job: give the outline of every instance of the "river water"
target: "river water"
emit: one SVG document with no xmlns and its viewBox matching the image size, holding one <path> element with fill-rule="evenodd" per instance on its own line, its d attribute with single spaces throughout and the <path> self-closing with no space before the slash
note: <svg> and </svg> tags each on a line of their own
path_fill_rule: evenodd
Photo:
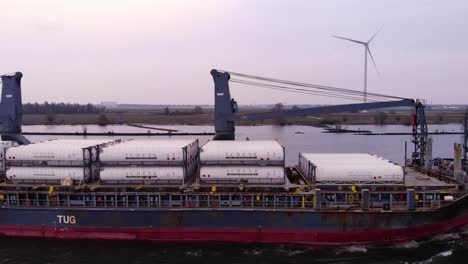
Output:
<svg viewBox="0 0 468 264">
<path fill-rule="evenodd" d="M 411 143 L 411 136 L 370 136 L 346 134 L 323 133 L 323 129 L 315 127 L 305 126 L 237 126 L 236 135 L 237 140 L 251 139 L 252 140 L 275 139 L 282 143 L 286 149 L 286 161 L 288 165 L 297 164 L 298 152 L 337 153 L 353 153 L 360 152 L 376 154 L 400 164 L 404 162 L 404 142 L 408 141 L 408 157 L 413 147 Z M 453 143 L 460 143 L 462 137 L 458 135 L 434 135 L 433 140 L 433 157 L 441 156 L 446 157 L 453 157 Z M 39 126 L 23 126 L 23 132 L 83 132 L 85 126 Z M 118 125 L 105 126 L 87 125 L 86 131 L 104 133 L 111 132 L 137 132 L 146 133 L 148 129 Z M 384 126 L 346 126 L 351 129 L 369 130 L 375 132 L 411 132 L 411 127 L 394 125 Z M 157 126 L 158 128 L 173 129 L 183 132 L 213 132 L 213 126 Z M 438 131 L 457 132 L 461 131 L 461 125 L 450 124 L 448 125 L 431 125 L 429 131 Z M 58 136 L 27 136 L 31 141 L 39 141 L 60 137 Z M 199 136 L 200 145 L 211 139 L 211 136 Z M 162 138 L 159 136 L 139 136 L 138 138 Z M 174 136 L 171 138 L 194 138 L 189 136 Z M 113 138 L 127 139 L 132 137 L 113 136 Z M 89 136 L 86 138 L 104 138 L 96 136 Z M 165 132 L 152 130 L 152 132 Z M 59 138 L 67 138 L 66 135 Z"/>
<path fill-rule="evenodd" d="M 366 247 L 358 246 L 328 249 L 309 249 L 280 246 L 250 245 L 232 245 L 220 244 L 212 245 L 190 244 L 162 244 L 131 242 L 75 241 L 63 241 L 32 239 L 0 238 L 0 263 L 112 263 L 116 264 L 145 263 L 258 263 L 420 263 L 466 263 L 468 256 L 468 227 L 446 234 L 442 234 L 427 240 L 382 247 Z M 297 164 L 298 152 L 335 152 L 348 153 L 365 152 L 379 155 L 400 164 L 404 162 L 404 142 L 408 140 L 408 156 L 412 148 L 410 136 L 369 136 L 346 134 L 324 134 L 320 128 L 301 126 L 256 126 L 254 127 L 237 127 L 237 139 L 277 139 L 285 146 L 287 165 Z M 453 157 L 453 143 L 459 143 L 462 137 L 455 135 L 433 135 L 434 144 L 433 149 L 434 157 Z M 22 126 L 25 132 L 83 132 L 83 126 Z M 123 126 L 99 126 L 87 125 L 87 132 L 141 132 L 146 133 L 147 129 Z M 410 127 L 402 126 L 347 126 L 351 129 L 370 130 L 374 132 L 410 132 Z M 212 126 L 157 126 L 159 127 L 176 129 L 180 132 L 213 132 Z M 460 125 L 433 125 L 430 130 L 460 132 Z M 31 141 L 38 141 L 55 138 L 59 136 L 30 136 Z M 202 144 L 211 137 L 198 137 Z M 147 135 L 139 138 L 149 138 Z"/>
</svg>

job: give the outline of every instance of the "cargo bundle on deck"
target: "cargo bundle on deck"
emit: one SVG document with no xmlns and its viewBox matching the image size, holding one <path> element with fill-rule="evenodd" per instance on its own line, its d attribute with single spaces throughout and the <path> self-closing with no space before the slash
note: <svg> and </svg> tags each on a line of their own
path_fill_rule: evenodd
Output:
<svg viewBox="0 0 468 264">
<path fill-rule="evenodd" d="M 183 140 L 130 140 L 108 146 L 102 149 L 100 155 L 100 170 L 99 181 L 103 184 L 131 184 L 162 185 L 183 185 L 196 174 L 198 167 L 198 140 L 194 139 L 185 139 Z"/>
<path fill-rule="evenodd" d="M 226 184 L 263 185 L 280 185 L 285 183 L 285 155 L 284 148 L 278 141 L 270 140 L 262 140 L 258 141 L 209 141 L 200 148 L 200 163 L 199 182 L 202 184 L 217 184 L 221 185 Z"/>
<path fill-rule="evenodd" d="M 380 157 L 371 154 L 361 153 L 306 153 L 299 153 L 299 163 L 298 167 L 300 171 L 309 182 L 313 184 L 400 184 L 404 184 L 404 168 Z"/>
<path fill-rule="evenodd" d="M 33 144 L 10 147 L 5 151 L 6 168 L 6 182 L 11 183 L 27 184 L 27 183 L 72 185 L 73 184 L 82 184 L 92 182 L 95 178 L 99 156 L 99 149 L 105 146 L 117 143 L 120 140 L 86 140 L 74 139 L 72 140 L 63 139 L 59 140 L 53 140 L 34 143 Z"/>
</svg>

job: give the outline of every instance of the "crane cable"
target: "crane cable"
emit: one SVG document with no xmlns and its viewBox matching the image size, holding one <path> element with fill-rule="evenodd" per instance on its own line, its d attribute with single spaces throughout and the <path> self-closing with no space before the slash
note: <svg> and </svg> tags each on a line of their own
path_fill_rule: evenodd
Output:
<svg viewBox="0 0 468 264">
<path fill-rule="evenodd" d="M 391 99 L 407 99 L 407 98 L 375 93 L 366 93 L 360 91 L 349 89 L 327 86 L 305 83 L 265 77 L 258 76 L 228 71 L 223 72 L 227 72 L 231 75 L 247 79 L 252 79 L 268 83 L 265 83 L 251 81 L 247 81 L 240 79 L 231 79 L 231 82 L 266 88 L 278 90 L 282 90 L 292 92 L 317 95 L 338 98 L 356 100 L 362 100 L 362 96 L 366 94 L 369 99 L 373 101 L 381 101 Z M 277 83 L 285 85 L 302 87 L 304 88 L 297 88 L 285 86 L 270 84 L 269 83 Z M 312 88 L 310 89 L 303 89 L 305 88 Z"/>
<path fill-rule="evenodd" d="M 347 93 L 351 93 L 363 95 L 364 93 L 365 92 L 350 89 L 340 88 L 329 86 L 327 86 L 312 84 L 284 80 L 272 78 L 258 76 L 252 75 L 233 72 L 228 71 L 229 74 L 245 78 L 249 78 L 254 79 L 270 82 L 274 82 L 291 85 L 306 87 L 317 89 L 321 89 L 325 90 L 332 91 Z M 391 98 L 396 99 L 407 99 L 405 98 L 399 97 L 381 94 L 373 93 L 367 93 L 367 95 L 371 95 L 379 97 Z"/>
<path fill-rule="evenodd" d="M 356 96 L 333 93 L 318 91 L 309 90 L 307 89 L 293 88 L 285 86 L 269 84 L 253 82 L 236 79 L 231 79 L 231 82 L 241 84 L 249 85 L 258 87 L 284 91 L 295 93 L 315 95 L 324 96 L 335 98 L 343 99 L 356 100 L 362 100 L 362 96 Z M 370 102 L 375 102 L 379 101 L 379 100 L 368 98 L 369 103 Z"/>
</svg>

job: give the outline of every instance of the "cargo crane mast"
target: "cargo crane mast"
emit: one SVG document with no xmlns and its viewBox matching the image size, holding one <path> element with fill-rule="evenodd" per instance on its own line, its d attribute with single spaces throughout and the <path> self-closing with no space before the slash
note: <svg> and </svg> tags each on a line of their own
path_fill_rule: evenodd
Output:
<svg viewBox="0 0 468 264">
<path fill-rule="evenodd" d="M 255 120 L 288 117 L 304 116 L 345 112 L 353 112 L 374 109 L 407 106 L 415 107 L 415 111 L 412 116 L 413 122 L 413 140 L 415 147 L 413 155 L 413 164 L 419 166 L 424 165 L 425 149 L 427 137 L 427 126 L 425 117 L 423 104 L 412 99 L 405 98 L 372 93 L 367 93 L 368 99 L 368 103 L 360 103 L 297 109 L 277 111 L 272 111 L 256 113 L 238 113 L 238 109 L 237 102 L 231 97 L 230 93 L 229 82 L 237 83 L 272 89 L 293 92 L 331 97 L 344 99 L 361 100 L 362 96 L 362 92 L 353 90 L 333 87 L 288 81 L 219 70 L 214 69 L 210 72 L 214 80 L 215 92 L 215 133 L 214 140 L 235 140 L 235 121 L 244 120 Z M 231 75 L 242 78 L 240 79 L 231 79 Z"/>
<path fill-rule="evenodd" d="M 21 80 L 22 76 L 21 71 L 16 73 L 4 75 L 0 75 L 2 84 L 2 91 L 0 105 L 0 132 L 2 141 L 14 141 L 20 144 L 28 144 L 31 142 L 21 134 L 22 114 Z"/>
<path fill-rule="evenodd" d="M 426 162 L 426 148 L 428 135 L 428 131 L 426 119 L 425 115 L 424 106 L 419 100 L 414 106 L 414 111 L 411 116 L 412 130 L 412 142 L 414 145 L 414 150 L 412 154 L 412 164 L 420 169 L 424 169 Z"/>
</svg>

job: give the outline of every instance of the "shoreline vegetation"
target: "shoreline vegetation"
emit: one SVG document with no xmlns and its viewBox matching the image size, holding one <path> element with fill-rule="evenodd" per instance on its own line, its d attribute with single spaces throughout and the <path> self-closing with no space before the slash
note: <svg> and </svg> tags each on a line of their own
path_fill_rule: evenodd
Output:
<svg viewBox="0 0 468 264">
<path fill-rule="evenodd" d="M 89 125 L 94 124 L 99 125 L 128 124 L 176 125 L 212 125 L 214 121 L 214 113 L 211 111 L 204 112 L 182 111 L 171 113 L 167 113 L 159 111 L 150 111 L 144 110 L 132 111 L 104 111 L 100 113 L 47 113 L 35 114 L 27 113 L 23 114 L 23 125 Z M 244 126 L 267 125 L 300 125 L 322 127 L 353 125 L 411 125 L 411 112 L 377 111 L 372 112 L 347 113 L 337 114 L 319 115 L 307 117 L 299 117 L 272 119 L 255 121 L 248 121 L 244 120 L 236 122 L 236 125 Z M 426 113 L 426 117 L 428 124 L 436 124 L 463 123 L 464 111 L 454 111 L 440 112 L 432 111 Z M 248 111 L 251 112 L 261 112 L 259 111 Z"/>
<path fill-rule="evenodd" d="M 211 126 L 214 122 L 214 113 L 212 107 L 191 105 L 169 106 L 137 105 L 126 105 L 106 107 L 101 105 L 62 103 L 29 103 L 23 104 L 23 125 L 89 125 L 138 124 L 163 125 L 207 125 Z M 411 125 L 411 111 L 407 110 L 400 111 L 389 109 L 382 109 L 365 112 L 352 112 L 301 117 L 281 118 L 253 121 L 243 120 L 236 122 L 236 125 L 244 126 L 267 125 L 300 125 L 322 127 L 334 127 L 338 129 L 342 126 L 351 125 Z M 429 106 L 426 110 L 426 117 L 428 124 L 439 124 L 462 123 L 465 115 L 465 110 L 437 110 Z M 296 106 L 286 106 L 281 103 L 269 106 L 248 106 L 239 110 L 240 114 L 270 111 L 281 111 L 289 109 L 300 109 Z"/>
</svg>

